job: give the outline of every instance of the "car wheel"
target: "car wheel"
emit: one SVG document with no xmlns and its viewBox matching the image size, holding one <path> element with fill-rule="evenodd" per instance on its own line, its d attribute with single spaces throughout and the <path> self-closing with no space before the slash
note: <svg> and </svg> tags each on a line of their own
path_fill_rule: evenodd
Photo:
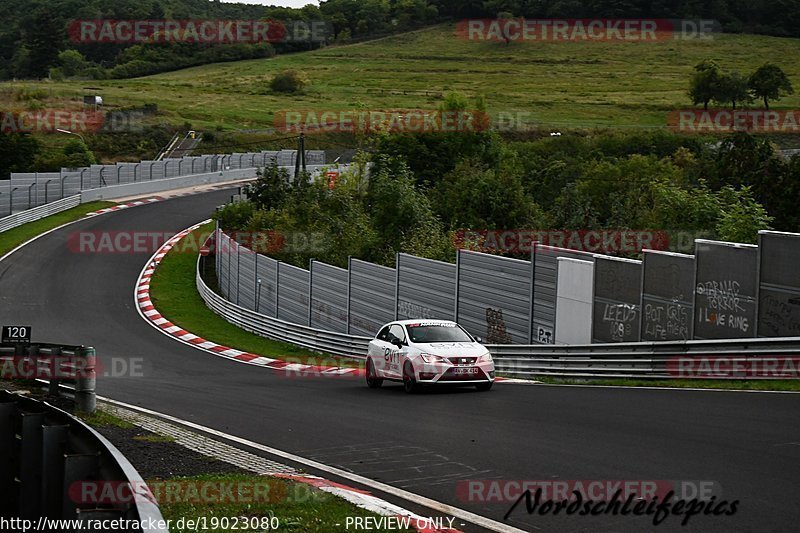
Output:
<svg viewBox="0 0 800 533">
<path fill-rule="evenodd" d="M 383 380 L 377 377 L 377 373 L 375 369 L 374 364 L 368 357 L 366 365 L 366 381 L 369 388 L 373 389 L 381 387 Z"/>
<path fill-rule="evenodd" d="M 407 393 L 414 393 L 418 391 L 419 386 L 416 381 L 414 373 L 413 366 L 409 361 L 406 361 L 403 371 L 403 380 L 404 388 Z"/>
<path fill-rule="evenodd" d="M 478 391 L 483 392 L 491 390 L 492 386 L 493 386 L 493 382 L 486 382 L 488 383 L 483 383 L 476 385 L 477 392 Z"/>
</svg>

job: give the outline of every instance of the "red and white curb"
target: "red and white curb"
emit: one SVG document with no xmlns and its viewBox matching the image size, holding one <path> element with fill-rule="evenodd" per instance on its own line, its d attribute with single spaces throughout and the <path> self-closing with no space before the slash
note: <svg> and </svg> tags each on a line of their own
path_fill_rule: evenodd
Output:
<svg viewBox="0 0 800 533">
<path fill-rule="evenodd" d="M 157 268 L 167 253 L 189 234 L 211 220 L 206 220 L 182 231 L 169 239 L 156 251 L 140 274 L 136 284 L 136 299 L 138 311 L 143 318 L 163 333 L 179 341 L 214 355 L 249 364 L 281 371 L 294 376 L 363 376 L 364 370 L 360 368 L 335 367 L 292 363 L 242 351 L 207 340 L 183 329 L 162 316 L 155 307 L 150 296 L 150 281 Z"/>
<path fill-rule="evenodd" d="M 119 204 L 93 212 L 85 214 L 87 218 L 93 217 L 122 210 L 163 201 L 170 199 L 195 195 L 230 188 L 235 188 L 230 184 L 223 184 L 221 185 L 214 185 L 180 193 L 160 195 L 145 199 L 131 201 L 123 204 Z"/>
<path fill-rule="evenodd" d="M 93 212 L 87 214 L 86 217 L 93 217 L 109 213 L 153 203 L 162 201 L 166 198 L 161 196 L 140 200 L 139 200 L 123 204 L 119 204 Z"/>
</svg>

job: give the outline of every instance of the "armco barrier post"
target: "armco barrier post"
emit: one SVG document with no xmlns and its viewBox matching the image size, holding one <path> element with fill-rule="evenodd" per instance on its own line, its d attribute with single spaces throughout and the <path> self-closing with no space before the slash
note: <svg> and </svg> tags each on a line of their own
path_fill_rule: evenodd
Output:
<svg viewBox="0 0 800 533">
<path fill-rule="evenodd" d="M 9 465 L 17 447 L 15 425 L 15 416 L 17 404 L 10 402 L 0 403 L 0 455 L 3 459 L 4 468 L 0 469 L 0 494 L 5 495 L 11 495 L 15 489 L 15 475 L 14 468 L 10 468 Z M 4 497 L 0 499 L 0 517 L 7 517 L 12 516 L 16 511 L 13 498 L 8 497 Z"/>
<path fill-rule="evenodd" d="M 58 379 L 60 359 L 62 354 L 62 347 L 51 347 L 51 359 L 50 368 L 52 373 L 49 382 L 48 391 L 50 395 L 57 396 L 59 392 L 59 381 Z"/>
<path fill-rule="evenodd" d="M 76 357 L 85 359 L 81 364 L 81 370 L 77 373 L 75 391 L 75 410 L 92 414 L 96 409 L 96 395 L 95 391 L 96 383 L 96 353 L 94 348 L 90 347 L 80 347 L 76 352 Z"/>
</svg>

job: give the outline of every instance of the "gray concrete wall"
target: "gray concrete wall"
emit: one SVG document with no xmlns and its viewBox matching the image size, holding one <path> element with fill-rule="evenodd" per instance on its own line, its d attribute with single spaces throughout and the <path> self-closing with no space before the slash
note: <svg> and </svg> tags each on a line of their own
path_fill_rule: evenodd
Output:
<svg viewBox="0 0 800 533">
<path fill-rule="evenodd" d="M 118 185 L 82 191 L 81 196 L 81 203 L 99 200 L 107 200 L 126 197 L 141 194 L 143 195 L 195 186 L 218 183 L 240 179 L 255 178 L 257 168 L 241 169 L 163 179 Z"/>
</svg>

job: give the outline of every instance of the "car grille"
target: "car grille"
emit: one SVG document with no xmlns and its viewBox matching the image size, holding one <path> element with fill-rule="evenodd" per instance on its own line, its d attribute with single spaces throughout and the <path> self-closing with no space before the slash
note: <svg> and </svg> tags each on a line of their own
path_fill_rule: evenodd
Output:
<svg viewBox="0 0 800 533">
<path fill-rule="evenodd" d="M 470 366 L 476 363 L 477 358 L 471 357 L 450 357 L 448 359 L 451 364 L 458 366 Z"/>
</svg>

